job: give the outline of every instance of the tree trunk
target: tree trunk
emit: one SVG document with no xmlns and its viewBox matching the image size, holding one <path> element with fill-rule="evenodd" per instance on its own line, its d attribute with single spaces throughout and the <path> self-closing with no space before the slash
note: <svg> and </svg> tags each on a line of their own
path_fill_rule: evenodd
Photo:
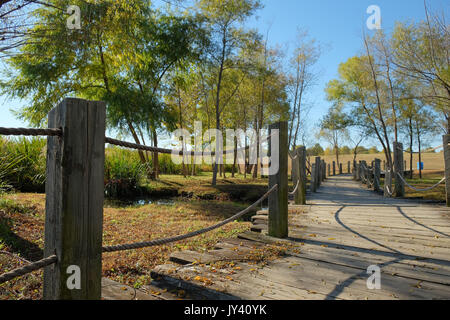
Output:
<svg viewBox="0 0 450 320">
<path fill-rule="evenodd" d="M 154 152 L 153 155 L 153 162 L 154 174 L 154 178 L 157 179 L 159 178 L 159 159 L 158 152 Z M 158 147 L 158 141 L 157 136 L 156 129 L 153 129 L 152 133 L 153 137 L 153 141 L 154 147 Z"/>
</svg>

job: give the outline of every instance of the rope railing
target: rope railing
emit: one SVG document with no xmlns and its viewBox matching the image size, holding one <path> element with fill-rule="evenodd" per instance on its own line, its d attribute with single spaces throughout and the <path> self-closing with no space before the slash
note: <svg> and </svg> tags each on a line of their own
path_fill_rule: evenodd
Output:
<svg viewBox="0 0 450 320">
<path fill-rule="evenodd" d="M 437 187 L 445 181 L 446 179 L 445 177 L 440 180 L 439 182 L 434 185 L 433 186 L 421 189 L 422 188 L 417 188 L 408 183 L 398 172 L 397 175 L 400 179 L 401 179 L 403 183 L 413 190 L 419 192 L 424 192 L 432 190 Z"/>
<path fill-rule="evenodd" d="M 298 179 L 295 187 L 293 191 L 288 193 L 290 194 L 288 195 L 295 195 L 298 190 L 300 182 L 300 180 Z"/>
<path fill-rule="evenodd" d="M 10 128 L 0 127 L 0 134 L 3 135 L 16 135 L 37 136 L 62 136 L 62 129 L 52 129 L 30 128 Z"/>
<path fill-rule="evenodd" d="M 206 228 L 205 228 L 192 232 L 182 235 L 166 238 L 143 242 L 128 244 L 109 246 L 103 247 L 102 250 L 104 252 L 112 252 L 130 250 L 143 248 L 160 245 L 171 243 L 190 238 L 206 233 L 223 226 L 239 218 L 253 210 L 273 192 L 278 189 L 278 185 L 275 185 L 259 199 L 250 206 L 229 218 L 221 222 Z"/>
<path fill-rule="evenodd" d="M 9 272 L 0 275 L 0 284 L 11 280 L 17 277 L 25 275 L 32 272 L 53 264 L 57 262 L 58 259 L 56 255 L 53 255 L 35 262 L 30 263 L 27 265 L 23 267 L 19 268 L 17 268 Z"/>
<path fill-rule="evenodd" d="M 128 148 L 146 151 L 166 154 L 170 154 L 174 153 L 180 155 L 184 153 L 187 153 L 192 156 L 202 156 L 205 154 L 202 152 L 188 151 L 168 149 L 143 145 L 114 139 L 109 137 L 105 137 L 105 143 L 109 143 L 109 144 Z M 257 143 L 242 148 L 230 150 L 224 150 L 222 154 L 230 154 L 235 152 L 244 151 L 249 149 Z M 271 138 L 272 134 L 260 140 L 260 143 L 266 141 Z M 212 157 L 217 153 L 214 151 L 209 152 Z"/>
</svg>

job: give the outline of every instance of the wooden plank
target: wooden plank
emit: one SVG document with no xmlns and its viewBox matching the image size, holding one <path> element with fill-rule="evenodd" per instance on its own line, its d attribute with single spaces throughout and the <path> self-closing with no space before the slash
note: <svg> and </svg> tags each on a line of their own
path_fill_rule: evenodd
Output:
<svg viewBox="0 0 450 320">
<path fill-rule="evenodd" d="M 119 283 L 110 279 L 106 278 L 102 278 L 101 285 L 102 290 L 101 299 L 104 300 L 116 300 L 114 301 L 121 300 L 168 300 L 163 298 L 156 295 L 152 295 L 148 294 L 141 290 L 136 289 Z M 173 299 L 175 297 L 169 297 Z"/>
<path fill-rule="evenodd" d="M 103 202 L 104 183 L 103 176 L 104 169 L 105 107 L 104 102 L 93 102 L 80 99 L 70 98 L 66 99 L 49 113 L 48 123 L 50 128 L 63 128 L 63 137 L 48 137 L 47 160 L 46 205 L 45 244 L 44 255 L 49 256 L 56 253 L 59 262 L 44 269 L 44 299 L 101 299 L 101 277 Z M 79 267 L 80 273 L 80 288 L 69 289 L 67 283 L 68 277 L 72 275 L 67 273 L 69 265 Z"/>
</svg>

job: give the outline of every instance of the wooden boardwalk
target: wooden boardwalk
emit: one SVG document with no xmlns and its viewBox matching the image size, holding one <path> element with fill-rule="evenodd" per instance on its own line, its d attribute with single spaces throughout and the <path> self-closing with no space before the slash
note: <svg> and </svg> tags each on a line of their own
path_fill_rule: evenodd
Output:
<svg viewBox="0 0 450 320">
<path fill-rule="evenodd" d="M 151 276 L 156 280 L 146 287 L 148 298 L 163 299 L 288 299 L 450 299 L 450 210 L 443 206 L 398 199 L 386 199 L 353 181 L 348 174 L 328 178 L 316 194 L 308 194 L 308 206 L 290 205 L 289 239 L 281 240 L 264 235 L 267 225 L 267 212 L 263 210 L 253 217 L 254 231 L 241 234 L 238 239 L 231 239 L 218 243 L 215 250 L 203 253 L 189 252 L 179 252 L 171 256 L 171 263 L 157 267 Z M 247 262 L 245 257 L 259 248 L 265 248 L 272 243 L 284 244 L 287 249 L 286 254 L 261 268 Z M 369 276 L 366 268 L 376 264 L 381 270 L 381 289 L 368 289 L 366 284 Z M 232 265 L 222 269 L 214 269 L 210 263 L 232 261 Z"/>
</svg>

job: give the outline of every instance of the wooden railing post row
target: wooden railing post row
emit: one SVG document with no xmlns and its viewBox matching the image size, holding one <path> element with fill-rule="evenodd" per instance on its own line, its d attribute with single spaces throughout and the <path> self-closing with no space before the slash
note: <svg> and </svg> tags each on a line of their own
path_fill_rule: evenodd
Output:
<svg viewBox="0 0 450 320">
<path fill-rule="evenodd" d="M 44 269 L 43 298 L 49 300 L 92 300 L 101 298 L 102 246 L 103 203 L 104 195 L 105 109 L 105 103 L 72 98 L 66 98 L 58 106 L 51 110 L 48 116 L 48 128 L 62 128 L 62 137 L 48 137 L 47 144 L 45 243 L 44 256 L 57 255 L 58 259 L 57 263 Z"/>
<path fill-rule="evenodd" d="M 394 142 L 393 148 L 394 150 L 394 174 L 393 178 L 395 179 L 395 196 L 398 197 L 404 197 L 405 193 L 405 186 L 403 182 L 399 177 L 398 175 L 399 175 L 404 178 L 403 156 L 403 144 L 398 142 Z"/>
<path fill-rule="evenodd" d="M 277 190 L 269 195 L 268 202 L 269 217 L 268 226 L 268 235 L 279 238 L 284 238 L 288 236 L 288 126 L 286 121 L 280 121 L 269 126 L 269 134 L 278 137 L 278 145 L 272 145 L 272 139 L 269 139 L 269 154 L 272 162 L 274 161 L 273 157 L 278 157 L 278 168 L 277 173 L 269 175 L 269 189 L 278 184 Z"/>
<path fill-rule="evenodd" d="M 450 144 L 449 146 L 450 140 L 450 134 L 448 134 L 443 136 L 443 141 L 444 157 L 445 177 L 446 202 L 447 206 L 450 207 Z"/>
</svg>

